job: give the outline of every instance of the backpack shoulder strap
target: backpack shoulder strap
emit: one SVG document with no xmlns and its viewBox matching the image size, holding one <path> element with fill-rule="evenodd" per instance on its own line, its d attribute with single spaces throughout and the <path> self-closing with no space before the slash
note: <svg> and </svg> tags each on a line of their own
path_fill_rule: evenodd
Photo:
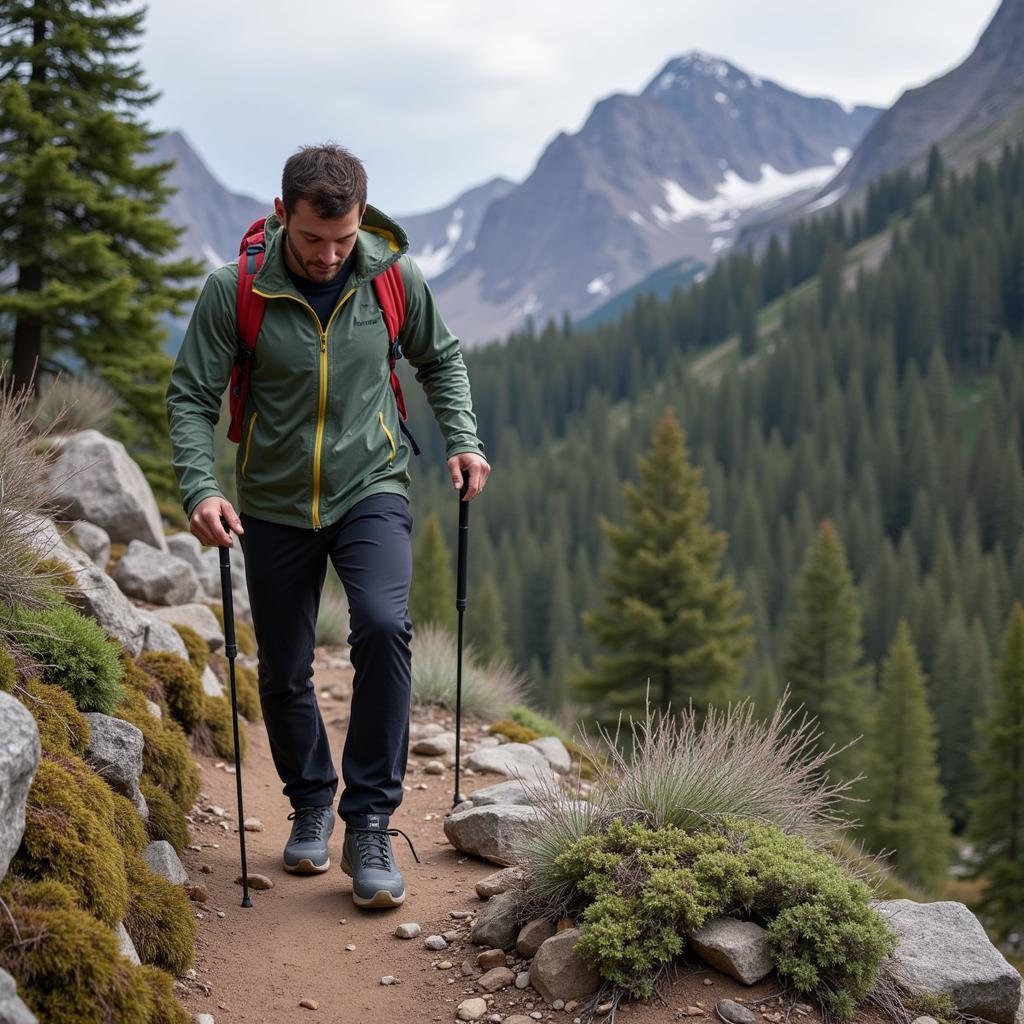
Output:
<svg viewBox="0 0 1024 1024">
<path fill-rule="evenodd" d="M 229 403 L 231 418 L 227 438 L 236 443 L 241 441 L 242 422 L 249 390 L 252 359 L 263 317 L 266 300 L 252 290 L 254 278 L 262 266 L 265 252 L 265 218 L 260 218 L 248 228 L 240 243 L 238 261 L 238 284 L 236 298 L 236 319 L 239 343 L 230 383 Z"/>
<path fill-rule="evenodd" d="M 420 449 L 404 424 L 408 417 L 401 386 L 395 367 L 398 359 L 402 358 L 400 334 L 405 322 L 407 308 L 405 287 L 398 260 L 395 260 L 380 274 L 373 278 L 373 286 L 388 331 L 389 343 L 388 357 L 391 385 L 399 412 L 401 430 L 409 439 L 415 455 L 420 454 Z"/>
</svg>

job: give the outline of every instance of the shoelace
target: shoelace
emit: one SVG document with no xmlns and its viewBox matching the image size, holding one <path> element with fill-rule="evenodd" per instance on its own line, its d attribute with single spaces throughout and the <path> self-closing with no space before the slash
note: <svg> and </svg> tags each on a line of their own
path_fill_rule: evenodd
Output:
<svg viewBox="0 0 1024 1024">
<path fill-rule="evenodd" d="M 362 864 L 366 867 L 379 867 L 385 870 L 391 870 L 391 847 L 388 837 L 401 835 L 408 843 L 417 863 L 420 863 L 419 859 L 411 840 L 402 830 L 396 828 L 376 829 L 349 826 L 348 830 L 356 835 L 356 847 Z"/>
<path fill-rule="evenodd" d="M 330 808 L 326 807 L 304 807 L 296 809 L 288 816 L 288 820 L 295 820 L 292 837 L 293 841 L 322 840 Z"/>
</svg>

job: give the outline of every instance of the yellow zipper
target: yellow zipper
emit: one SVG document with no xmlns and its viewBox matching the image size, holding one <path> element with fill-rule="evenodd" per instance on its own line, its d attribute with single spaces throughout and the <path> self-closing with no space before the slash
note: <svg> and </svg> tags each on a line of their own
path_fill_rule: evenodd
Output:
<svg viewBox="0 0 1024 1024">
<path fill-rule="evenodd" d="M 397 454 L 395 442 L 392 434 L 384 422 L 383 412 L 381 409 L 378 413 L 380 422 L 386 434 L 391 446 L 392 452 L 388 460 L 389 464 Z"/>
<path fill-rule="evenodd" d="M 254 412 L 250 419 L 246 442 L 244 452 L 244 456 L 241 468 L 241 475 L 244 480 L 246 477 L 246 471 L 250 453 L 254 425 L 259 412 Z"/>
<path fill-rule="evenodd" d="M 313 528 L 320 529 L 319 509 L 321 450 L 324 430 L 327 393 L 327 337 L 333 321 L 343 305 L 356 292 L 356 288 L 350 289 L 337 303 L 326 326 L 321 326 L 320 320 L 312 306 L 303 299 L 289 293 L 269 294 L 253 288 L 253 292 L 267 299 L 278 298 L 287 298 L 297 302 L 310 311 L 316 325 L 320 340 L 320 366 L 317 423 L 314 452 L 312 516 Z"/>
</svg>

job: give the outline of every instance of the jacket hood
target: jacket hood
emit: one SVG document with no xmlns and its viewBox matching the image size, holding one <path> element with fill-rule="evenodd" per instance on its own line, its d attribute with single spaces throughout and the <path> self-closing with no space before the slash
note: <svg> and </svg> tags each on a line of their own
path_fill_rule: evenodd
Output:
<svg viewBox="0 0 1024 1024">
<path fill-rule="evenodd" d="M 398 224 L 378 209 L 368 204 L 358 232 L 351 283 L 355 285 L 375 277 L 408 250 L 408 236 Z M 266 292 L 296 291 L 285 269 L 282 247 L 284 239 L 281 222 L 272 212 L 265 220 L 266 254 L 263 265 L 253 281 L 258 290 Z"/>
</svg>

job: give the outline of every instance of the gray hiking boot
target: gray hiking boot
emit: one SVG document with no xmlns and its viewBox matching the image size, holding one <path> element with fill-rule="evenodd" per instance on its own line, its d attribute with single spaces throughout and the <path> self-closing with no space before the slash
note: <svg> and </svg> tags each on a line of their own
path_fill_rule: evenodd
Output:
<svg viewBox="0 0 1024 1024">
<path fill-rule="evenodd" d="M 335 814 L 332 806 L 297 807 L 288 817 L 293 823 L 290 836 L 283 853 L 283 868 L 292 873 L 322 873 L 330 868 L 330 857 L 327 843 L 335 824 Z"/>
<path fill-rule="evenodd" d="M 418 864 L 419 860 L 409 837 L 401 830 L 388 828 L 388 815 L 354 815 L 347 823 L 340 866 L 343 871 L 352 877 L 352 898 L 356 906 L 364 908 L 383 908 L 397 906 L 404 902 L 406 893 L 404 878 L 395 863 L 390 838 L 394 835 L 402 835 L 408 843 Z"/>
</svg>

